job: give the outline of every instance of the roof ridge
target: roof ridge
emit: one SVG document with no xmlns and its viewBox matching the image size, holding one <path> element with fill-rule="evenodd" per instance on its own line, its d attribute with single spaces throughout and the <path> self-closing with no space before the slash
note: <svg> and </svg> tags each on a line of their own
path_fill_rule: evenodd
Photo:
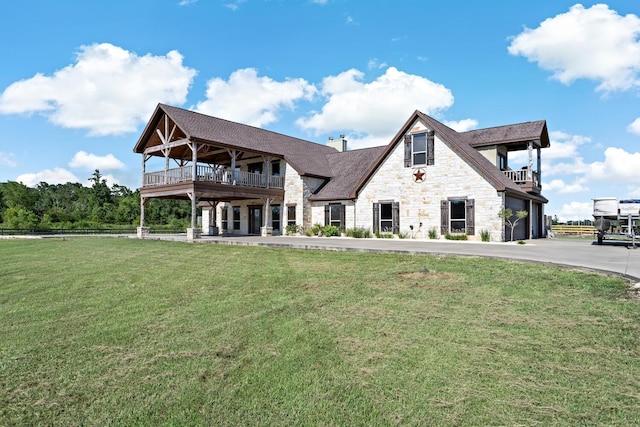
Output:
<svg viewBox="0 0 640 427">
<path fill-rule="evenodd" d="M 201 112 L 183 108 L 160 103 L 159 105 L 162 107 L 167 107 L 170 109 L 178 110 L 187 113 L 192 114 L 196 114 L 203 117 L 207 120 L 216 120 L 221 121 L 235 125 L 254 129 L 259 131 L 266 132 L 283 137 L 297 140 L 305 143 L 314 144 L 321 147 L 325 147 L 336 150 L 324 144 L 304 139 L 268 129 L 235 121 L 227 119 L 209 115 Z"/>
</svg>

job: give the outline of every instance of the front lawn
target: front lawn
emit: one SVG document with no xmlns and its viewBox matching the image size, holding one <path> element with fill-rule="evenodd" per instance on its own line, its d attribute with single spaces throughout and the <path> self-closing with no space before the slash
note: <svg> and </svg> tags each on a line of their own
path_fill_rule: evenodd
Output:
<svg viewBox="0 0 640 427">
<path fill-rule="evenodd" d="M 0 425 L 252 425 L 376 426 L 381 425 L 639 425 L 640 413 L 640 303 L 627 295 L 628 284 L 620 279 L 542 265 L 475 258 L 309 251 L 112 238 L 0 240 Z"/>
</svg>

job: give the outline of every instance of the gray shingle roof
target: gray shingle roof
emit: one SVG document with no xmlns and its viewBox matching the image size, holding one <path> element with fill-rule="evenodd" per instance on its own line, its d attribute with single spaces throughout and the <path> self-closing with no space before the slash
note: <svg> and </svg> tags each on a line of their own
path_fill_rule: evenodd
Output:
<svg viewBox="0 0 640 427">
<path fill-rule="evenodd" d="M 478 147 L 488 145 L 504 144 L 539 140 L 542 147 L 548 147 L 550 143 L 546 128 L 546 122 L 543 120 L 535 121 L 475 130 L 464 132 L 459 134 L 473 147 Z"/>
<path fill-rule="evenodd" d="M 143 145 L 155 130 L 155 126 L 163 111 L 184 132 L 187 138 L 213 143 L 231 148 L 237 148 L 256 152 L 281 156 L 301 175 L 309 175 L 321 177 L 330 177 L 332 173 L 326 155 L 338 152 L 334 148 L 259 128 L 234 122 L 171 106 L 159 104 L 153 116 L 134 149 L 135 152 L 143 153 L 145 147 Z"/>
<path fill-rule="evenodd" d="M 386 146 L 377 147 L 334 153 L 327 156 L 332 172 L 332 179 L 314 195 L 309 198 L 311 200 L 342 200 L 352 198 L 352 194 L 361 178 L 367 173 L 385 150 Z"/>
<path fill-rule="evenodd" d="M 548 147 L 548 138 L 545 121 L 531 122 L 519 125 L 512 125 L 475 131 L 464 133 L 459 133 L 444 124 L 421 112 L 416 110 L 403 126 L 367 172 L 360 179 L 350 197 L 355 198 L 362 187 L 395 146 L 403 141 L 403 137 L 417 119 L 422 120 L 427 126 L 435 131 L 437 136 L 445 142 L 455 152 L 476 170 L 478 174 L 486 179 L 499 191 L 503 191 L 512 196 L 524 199 L 531 199 L 546 202 L 547 198 L 530 194 L 523 190 L 470 144 L 475 138 L 478 144 L 497 144 L 516 141 L 523 135 L 527 139 L 537 139 L 545 141 Z"/>
<path fill-rule="evenodd" d="M 545 121 L 536 121 L 459 133 L 429 116 L 416 110 L 387 146 L 340 152 L 331 147 L 297 138 L 171 106 L 159 104 L 133 151 L 143 153 L 164 112 L 175 123 L 189 139 L 212 143 L 221 146 L 260 153 L 282 156 L 300 175 L 327 178 L 327 182 L 315 195 L 311 196 L 310 200 L 334 200 L 355 199 L 363 186 L 395 146 L 403 141 L 403 136 L 418 118 L 429 127 L 454 151 L 495 187 L 497 191 L 504 191 L 515 197 L 546 202 L 544 197 L 529 194 L 508 178 L 492 163 L 474 148 L 487 145 L 512 144 L 522 143 L 531 140 L 539 140 L 543 148 L 550 144 Z"/>
</svg>

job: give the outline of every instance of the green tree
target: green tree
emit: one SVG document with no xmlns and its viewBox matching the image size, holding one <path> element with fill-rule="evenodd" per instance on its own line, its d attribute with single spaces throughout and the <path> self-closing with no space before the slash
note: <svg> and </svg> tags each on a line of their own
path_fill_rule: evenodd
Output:
<svg viewBox="0 0 640 427">
<path fill-rule="evenodd" d="M 6 228 L 27 229 L 35 228 L 39 225 L 39 220 L 37 216 L 32 211 L 28 210 L 23 207 L 13 207 L 7 209 L 4 214 L 4 225 Z"/>
<path fill-rule="evenodd" d="M 523 218 L 527 217 L 528 213 L 526 210 L 521 210 L 516 212 L 514 219 L 513 211 L 509 208 L 503 208 L 499 211 L 498 215 L 503 221 L 504 224 L 511 228 L 511 237 L 510 241 L 514 241 L 514 230 L 518 222 Z"/>
</svg>

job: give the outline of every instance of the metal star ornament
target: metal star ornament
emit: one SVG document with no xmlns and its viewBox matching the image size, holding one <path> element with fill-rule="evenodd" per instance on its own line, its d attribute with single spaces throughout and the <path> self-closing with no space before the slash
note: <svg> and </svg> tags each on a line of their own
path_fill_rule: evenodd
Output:
<svg viewBox="0 0 640 427">
<path fill-rule="evenodd" d="M 415 169 L 413 173 L 413 178 L 414 182 L 419 183 L 420 183 L 424 182 L 426 173 L 423 169 Z"/>
</svg>

